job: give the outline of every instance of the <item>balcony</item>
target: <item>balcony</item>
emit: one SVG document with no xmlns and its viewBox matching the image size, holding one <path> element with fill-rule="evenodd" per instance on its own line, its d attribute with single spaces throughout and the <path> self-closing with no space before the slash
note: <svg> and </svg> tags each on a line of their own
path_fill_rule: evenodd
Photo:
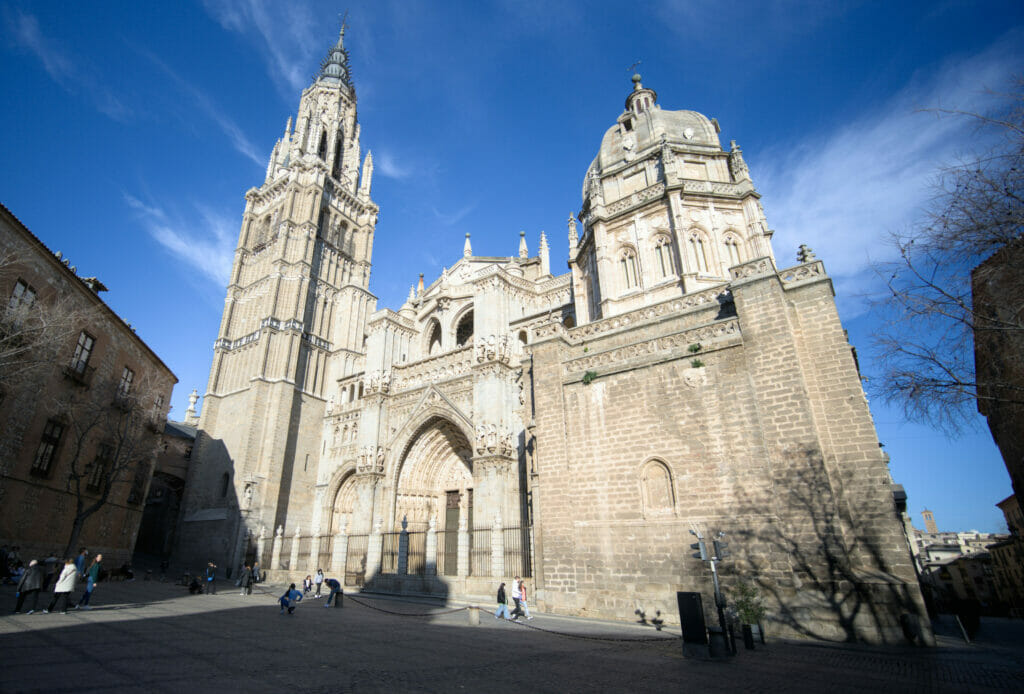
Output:
<svg viewBox="0 0 1024 694">
<path fill-rule="evenodd" d="M 73 359 L 70 363 L 63 367 L 63 376 L 79 386 L 87 388 L 91 385 L 92 378 L 95 371 L 94 367 L 88 366 L 87 362 Z"/>
</svg>

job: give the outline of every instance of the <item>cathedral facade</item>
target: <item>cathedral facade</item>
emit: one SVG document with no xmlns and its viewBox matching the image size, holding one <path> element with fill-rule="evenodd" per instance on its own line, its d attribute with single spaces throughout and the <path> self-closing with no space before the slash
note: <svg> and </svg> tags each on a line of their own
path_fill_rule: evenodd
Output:
<svg viewBox="0 0 1024 694">
<path fill-rule="evenodd" d="M 637 612 L 676 621 L 675 591 L 701 591 L 712 622 L 711 570 L 688 549 L 696 534 L 728 542 L 731 555 L 718 565 L 726 591 L 742 580 L 759 588 L 775 632 L 843 639 L 894 640 L 924 612 L 908 548 L 892 498 L 891 480 L 822 262 L 802 246 L 795 267 L 778 269 L 765 216 L 739 147 L 722 148 L 717 123 L 696 112 L 664 110 L 638 77 L 584 177 L 582 209 L 568 220 L 569 273 L 552 275 L 546 237 L 532 257 L 523 236 L 515 256 L 475 256 L 468 234 L 462 256 L 429 284 L 421 280 L 398 310 L 378 309 L 368 281 L 378 208 L 371 199 L 372 156 L 361 160 L 360 133 L 343 32 L 274 149 L 263 185 L 249 191 L 188 481 L 176 548 L 182 559 L 237 568 L 257 560 L 275 577 L 299 577 L 322 569 L 361 589 L 491 600 L 497 581 L 527 576 L 542 611 L 634 620 Z"/>
</svg>

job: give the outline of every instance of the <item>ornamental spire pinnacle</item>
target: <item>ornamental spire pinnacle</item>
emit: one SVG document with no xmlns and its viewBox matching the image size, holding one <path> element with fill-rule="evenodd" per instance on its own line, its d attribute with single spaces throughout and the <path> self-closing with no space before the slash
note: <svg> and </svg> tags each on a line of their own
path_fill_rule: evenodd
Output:
<svg viewBox="0 0 1024 694">
<path fill-rule="evenodd" d="M 347 16 L 342 23 L 337 42 L 330 50 L 322 62 L 317 81 L 340 83 L 352 89 L 348 54 L 344 44 L 344 38 L 347 27 Z"/>
</svg>

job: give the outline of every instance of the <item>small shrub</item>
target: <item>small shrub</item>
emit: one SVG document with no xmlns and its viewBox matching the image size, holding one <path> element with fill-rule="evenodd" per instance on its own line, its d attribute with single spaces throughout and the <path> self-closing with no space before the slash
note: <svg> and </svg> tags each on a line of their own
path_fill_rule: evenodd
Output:
<svg viewBox="0 0 1024 694">
<path fill-rule="evenodd" d="M 740 581 L 732 591 L 733 597 L 733 604 L 742 623 L 754 625 L 760 623 L 766 614 L 758 591 L 756 587 L 745 581 Z"/>
<path fill-rule="evenodd" d="M 705 366 L 704 362 L 699 359 L 692 359 L 691 364 L 692 368 L 701 368 Z"/>
<path fill-rule="evenodd" d="M 582 379 L 582 383 L 585 385 L 588 385 L 594 380 L 598 377 L 598 373 L 595 371 L 586 371 Z"/>
<path fill-rule="evenodd" d="M 701 343 L 693 343 L 688 346 L 689 352 L 695 354 L 701 351 L 702 347 Z"/>
</svg>

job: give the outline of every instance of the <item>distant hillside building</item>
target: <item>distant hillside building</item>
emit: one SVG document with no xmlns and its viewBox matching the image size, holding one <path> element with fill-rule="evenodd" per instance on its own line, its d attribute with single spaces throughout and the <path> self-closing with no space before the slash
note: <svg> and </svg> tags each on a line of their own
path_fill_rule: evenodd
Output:
<svg viewBox="0 0 1024 694">
<path fill-rule="evenodd" d="M 172 390 L 176 377 L 154 352 L 97 295 L 106 288 L 95 278 L 81 278 L 67 260 L 52 252 L 4 206 L 0 205 L 0 293 L 4 298 L 4 318 L 0 330 L 0 543 L 19 546 L 23 559 L 61 556 L 70 538 L 77 498 L 69 491 L 81 487 L 84 506 L 100 502 L 108 475 L 113 477 L 107 502 L 87 520 L 77 543 L 103 553 L 108 564 L 115 567 L 131 557 Z M 67 325 L 55 347 L 57 361 L 33 372 L 29 379 L 17 378 L 18 344 L 30 337 L 22 329 L 44 310 Z M 128 468 L 114 473 L 123 461 Z M 74 469 L 78 472 L 77 482 L 70 477 Z"/>
<path fill-rule="evenodd" d="M 545 234 L 532 256 L 522 235 L 509 256 L 476 255 L 467 234 L 462 255 L 429 284 L 420 280 L 399 310 L 379 309 L 368 284 L 378 208 L 371 198 L 372 156 L 362 156 L 355 95 L 343 41 L 339 38 L 273 150 L 263 184 L 249 191 L 193 454 L 177 546 L 182 558 L 198 566 L 208 558 L 235 569 L 256 558 L 280 579 L 301 577 L 319 567 L 363 589 L 491 601 L 498 580 L 527 577 L 538 608 L 549 612 L 633 620 L 637 610 L 677 620 L 675 591 L 703 591 L 709 620 L 714 621 L 709 565 L 690 556 L 691 529 L 711 539 L 724 531 L 732 556 L 720 565 L 727 588 L 740 578 L 755 581 L 766 601 L 774 633 L 840 639 L 903 640 L 900 617 L 925 611 L 896 510 L 891 481 L 823 263 L 801 246 L 796 267 L 777 269 L 769 227 L 739 146 L 721 147 L 717 123 L 694 111 L 665 111 L 638 76 L 583 178 L 581 211 L 568 219 L 569 273 L 553 274 Z"/>
</svg>

